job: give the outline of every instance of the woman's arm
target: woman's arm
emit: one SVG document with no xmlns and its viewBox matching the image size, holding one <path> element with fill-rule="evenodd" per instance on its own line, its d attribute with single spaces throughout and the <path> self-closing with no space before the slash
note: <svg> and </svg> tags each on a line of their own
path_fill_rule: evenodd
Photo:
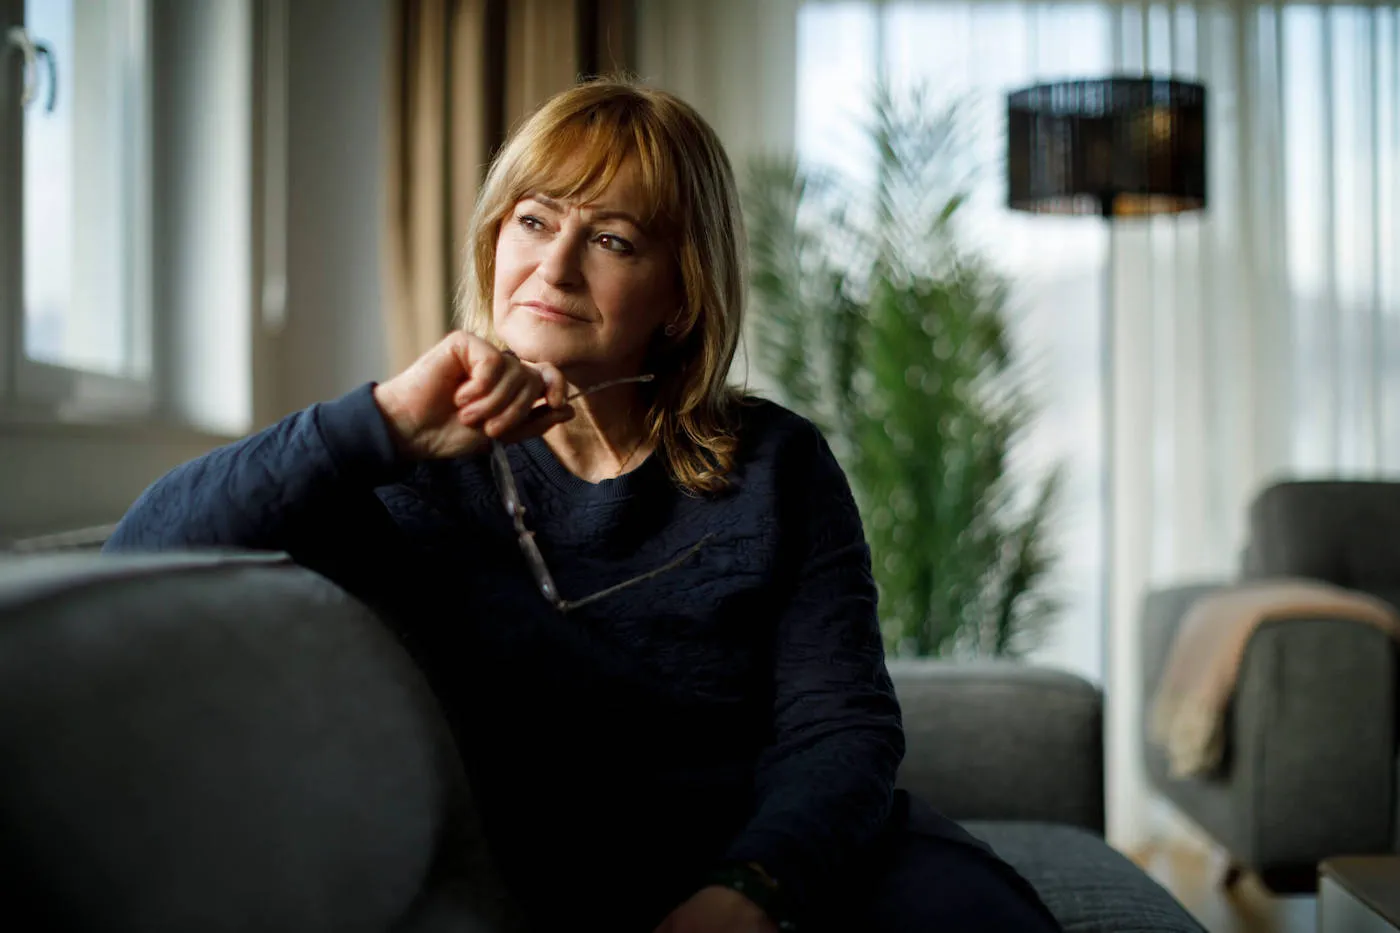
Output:
<svg viewBox="0 0 1400 933">
<path fill-rule="evenodd" d="M 885 663 L 868 548 L 850 486 L 823 437 L 812 427 L 810 443 L 796 444 L 794 472 L 811 471 L 799 489 L 804 556 L 795 590 L 778 623 L 775 651 L 775 733 L 761 760 L 757 777 L 757 812 L 726 854 L 732 861 L 757 863 L 776 880 L 785 900 L 801 914 L 820 902 L 822 892 L 841 888 L 860 853 L 883 829 L 891 808 L 896 772 L 905 751 L 900 711 Z"/>
<path fill-rule="evenodd" d="M 373 491 L 406 469 L 373 396 L 373 385 L 367 384 L 334 401 L 312 405 L 249 437 L 216 450 L 172 470 L 145 491 L 122 519 L 103 550 L 147 550 L 189 547 L 226 547 L 289 551 L 294 558 L 326 549 L 338 539 L 342 547 L 353 543 L 342 538 L 348 533 L 355 537 L 392 528 L 392 522 Z"/>
</svg>

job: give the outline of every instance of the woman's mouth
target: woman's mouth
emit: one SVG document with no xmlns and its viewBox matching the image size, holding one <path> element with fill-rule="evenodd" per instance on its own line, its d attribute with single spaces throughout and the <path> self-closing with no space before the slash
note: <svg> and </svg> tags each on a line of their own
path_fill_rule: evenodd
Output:
<svg viewBox="0 0 1400 933">
<path fill-rule="evenodd" d="M 563 323 L 582 323 L 586 320 L 578 315 L 570 313 L 560 307 L 537 301 L 524 302 L 521 306 L 538 317 L 545 320 Z"/>
</svg>

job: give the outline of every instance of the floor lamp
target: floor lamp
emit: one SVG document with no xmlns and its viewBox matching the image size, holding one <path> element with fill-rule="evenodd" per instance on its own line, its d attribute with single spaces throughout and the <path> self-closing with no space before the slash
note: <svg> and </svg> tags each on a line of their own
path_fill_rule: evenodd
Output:
<svg viewBox="0 0 1400 933">
<path fill-rule="evenodd" d="M 1008 94 L 1007 168 L 1008 204 L 1013 210 L 1055 214 L 1096 214 L 1111 223 L 1118 219 L 1201 210 L 1206 206 L 1206 89 L 1198 83 L 1149 77 L 1113 77 L 1043 83 Z M 1112 637 L 1115 482 L 1114 365 L 1114 237 L 1109 229 L 1109 249 L 1105 273 L 1101 352 L 1103 456 L 1102 490 L 1104 567 L 1101 620 L 1106 679 L 1111 681 Z"/>
</svg>

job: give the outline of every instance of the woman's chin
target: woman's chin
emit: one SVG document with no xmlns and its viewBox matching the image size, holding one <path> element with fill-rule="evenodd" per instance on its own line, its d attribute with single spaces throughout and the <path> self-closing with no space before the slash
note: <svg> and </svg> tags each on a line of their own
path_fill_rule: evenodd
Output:
<svg viewBox="0 0 1400 933">
<path fill-rule="evenodd" d="M 593 382 L 612 377 L 626 368 L 602 353 L 600 348 L 584 339 L 582 334 L 572 333 L 568 327 L 545 326 L 513 327 L 497 331 L 512 351 L 524 361 L 535 364 L 550 364 L 556 367 L 574 384 L 583 384 L 578 381 Z"/>
<path fill-rule="evenodd" d="M 516 328 L 501 335 L 507 344 L 521 359 L 536 363 L 550 363 L 561 367 L 577 358 L 579 348 L 577 339 L 570 339 L 569 335 L 541 328 Z"/>
<path fill-rule="evenodd" d="M 568 341 L 558 340 L 524 339 L 517 341 L 508 338 L 507 343 L 521 360 L 536 365 L 549 364 L 560 370 L 572 384 L 575 376 L 582 377 L 598 368 L 598 363 L 590 354 L 580 352 L 580 348 L 570 346 Z"/>
</svg>

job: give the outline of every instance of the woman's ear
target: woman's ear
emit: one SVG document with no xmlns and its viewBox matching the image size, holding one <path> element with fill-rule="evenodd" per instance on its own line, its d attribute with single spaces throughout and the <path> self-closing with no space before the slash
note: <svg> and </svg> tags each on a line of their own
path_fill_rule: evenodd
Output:
<svg viewBox="0 0 1400 933">
<path fill-rule="evenodd" d="M 674 338 L 681 330 L 681 322 L 684 316 L 684 309 L 678 309 L 675 313 L 662 329 L 662 334 L 667 338 Z"/>
</svg>

